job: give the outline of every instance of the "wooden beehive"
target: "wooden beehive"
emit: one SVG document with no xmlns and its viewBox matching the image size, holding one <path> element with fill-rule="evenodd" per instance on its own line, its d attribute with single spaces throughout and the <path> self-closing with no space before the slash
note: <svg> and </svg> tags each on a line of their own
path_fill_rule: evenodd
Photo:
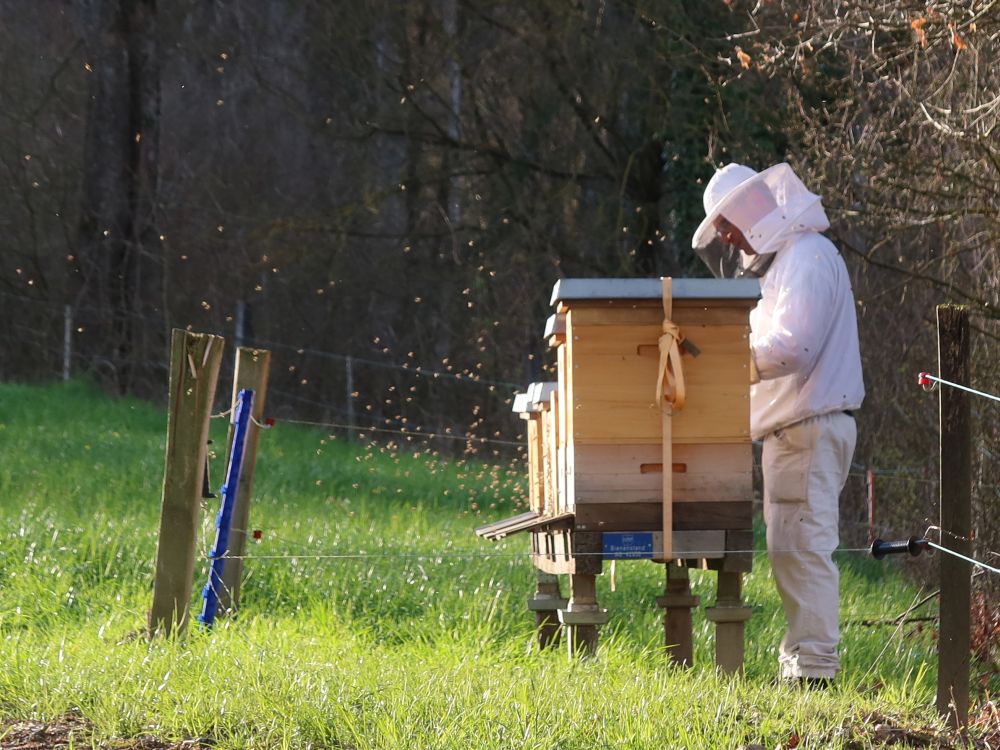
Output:
<svg viewBox="0 0 1000 750">
<path fill-rule="evenodd" d="M 553 289 L 552 303 L 565 319 L 565 341 L 557 344 L 560 472 L 563 476 L 553 514 L 573 513 L 576 531 L 627 532 L 662 532 L 668 523 L 673 534 L 654 537 L 652 557 L 720 556 L 724 549 L 747 549 L 746 533 L 751 529 L 752 459 L 749 431 L 749 373 L 748 314 L 759 294 L 757 281 L 701 279 L 563 279 Z M 684 408 L 665 415 L 656 402 L 660 338 L 664 316 L 664 283 L 668 285 L 669 316 L 683 335 L 681 362 L 686 389 Z"/>
<path fill-rule="evenodd" d="M 755 280 L 678 279 L 563 279 L 555 285 L 551 301 L 557 312 L 547 321 L 545 337 L 556 352 L 558 378 L 555 383 L 534 383 L 516 399 L 515 408 L 528 423 L 530 512 L 478 529 L 481 535 L 495 539 L 519 531 L 533 531 L 537 567 L 552 573 L 573 573 L 577 568 L 568 541 L 542 537 L 599 532 L 603 558 L 714 559 L 740 552 L 728 567 L 748 569 L 751 543 L 752 459 L 749 431 L 749 312 L 760 292 Z M 687 395 L 682 409 L 663 408 L 655 402 L 660 376 L 660 341 L 665 319 L 680 327 L 680 365 Z"/>
<path fill-rule="evenodd" d="M 597 629 L 609 616 L 597 603 L 595 580 L 606 560 L 649 558 L 668 563 L 666 589 L 656 603 L 664 609 L 665 641 L 675 662 L 690 665 L 693 651 L 690 609 L 699 602 L 690 589 L 686 567 L 697 563 L 718 571 L 717 602 L 705 614 L 716 626 L 716 664 L 728 672 L 742 667 L 744 623 L 752 613 L 741 601 L 741 575 L 752 567 L 752 457 L 749 430 L 750 359 L 748 317 L 759 293 L 757 282 L 713 280 L 565 279 L 555 285 L 552 300 L 557 312 L 547 322 L 545 337 L 555 350 L 558 375 L 556 383 L 534 383 L 515 399 L 514 408 L 527 422 L 530 501 L 529 511 L 476 529 L 483 538 L 498 539 L 517 532 L 530 532 L 532 555 L 537 571 L 536 591 L 527 604 L 535 614 L 540 646 L 551 645 L 567 627 L 571 653 L 592 651 L 597 645 Z M 563 599 L 558 575 L 569 574 L 570 599 Z"/>
</svg>

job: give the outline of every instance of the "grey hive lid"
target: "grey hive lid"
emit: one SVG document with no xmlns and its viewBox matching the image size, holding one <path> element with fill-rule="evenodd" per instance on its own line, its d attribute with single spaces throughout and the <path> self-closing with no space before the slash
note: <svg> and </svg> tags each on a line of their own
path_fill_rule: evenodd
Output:
<svg viewBox="0 0 1000 750">
<path fill-rule="evenodd" d="M 527 392 L 530 403 L 535 404 L 547 403 L 550 399 L 551 394 L 556 391 L 559 383 L 552 381 L 547 382 L 536 382 L 529 385 Z"/>
<path fill-rule="evenodd" d="M 516 413 L 526 413 L 532 410 L 531 407 L 532 405 L 529 400 L 528 393 L 516 393 L 513 402 L 512 411 Z"/>
<path fill-rule="evenodd" d="M 662 298 L 662 284 L 659 278 L 565 278 L 557 281 L 552 291 L 551 304 L 575 300 L 641 300 Z M 755 279 L 674 278 L 672 284 L 673 299 L 757 299 L 760 295 L 759 282 Z"/>
<path fill-rule="evenodd" d="M 547 318 L 544 331 L 543 337 L 548 338 L 554 335 L 562 334 L 566 334 L 566 316 L 563 314 L 552 314 Z"/>
</svg>

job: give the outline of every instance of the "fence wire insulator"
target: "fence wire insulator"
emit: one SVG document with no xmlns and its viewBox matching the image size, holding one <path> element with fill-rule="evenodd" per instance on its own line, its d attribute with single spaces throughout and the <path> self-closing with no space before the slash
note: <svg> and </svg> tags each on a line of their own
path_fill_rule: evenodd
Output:
<svg viewBox="0 0 1000 750">
<path fill-rule="evenodd" d="M 907 541 L 886 541 L 879 539 L 874 540 L 869 551 L 874 559 L 881 559 L 890 554 L 900 554 L 907 553 L 915 557 L 928 550 L 929 544 L 928 539 L 911 536 Z"/>
</svg>

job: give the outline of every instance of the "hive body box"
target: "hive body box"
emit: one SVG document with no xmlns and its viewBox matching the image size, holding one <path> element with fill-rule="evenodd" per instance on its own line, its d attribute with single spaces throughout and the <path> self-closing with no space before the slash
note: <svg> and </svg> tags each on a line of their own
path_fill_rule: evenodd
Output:
<svg viewBox="0 0 1000 750">
<path fill-rule="evenodd" d="M 653 558 L 721 557 L 723 550 L 749 550 L 752 500 L 752 459 L 749 432 L 749 375 L 748 314 L 759 293 L 757 281 L 682 279 L 672 281 L 672 318 L 684 338 L 682 362 L 687 402 L 665 420 L 655 400 L 659 359 L 658 343 L 664 318 L 663 285 L 658 279 L 565 279 L 555 285 L 552 302 L 564 320 L 565 335 L 556 341 L 558 368 L 556 434 L 546 433 L 557 444 L 557 466 L 547 470 L 563 477 L 551 502 L 551 515 L 574 514 L 574 529 L 579 532 L 655 532 Z M 670 432 L 670 472 L 664 473 L 663 430 Z M 672 520 L 671 535 L 663 546 L 664 518 Z M 669 495 L 673 507 L 664 515 L 663 503 Z M 664 479 L 671 485 L 665 494 Z"/>
</svg>

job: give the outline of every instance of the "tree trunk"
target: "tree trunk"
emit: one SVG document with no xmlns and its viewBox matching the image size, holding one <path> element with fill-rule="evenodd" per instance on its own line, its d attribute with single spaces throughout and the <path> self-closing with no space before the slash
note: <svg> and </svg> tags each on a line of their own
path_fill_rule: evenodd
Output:
<svg viewBox="0 0 1000 750">
<path fill-rule="evenodd" d="M 155 224 L 155 201 L 158 173 L 159 82 L 155 0 L 96 0 L 92 10 L 90 41 L 90 98 L 86 134 L 76 276 L 76 305 L 86 309 L 92 322 L 84 339 L 84 353 L 93 368 L 109 367 L 111 379 L 118 390 L 125 393 L 135 387 L 136 369 L 148 358 L 151 348 L 146 335 L 159 329 L 144 320 L 143 292 L 156 288 L 160 274 L 159 263 L 148 263 L 148 257 L 159 257 L 159 240 Z"/>
</svg>

